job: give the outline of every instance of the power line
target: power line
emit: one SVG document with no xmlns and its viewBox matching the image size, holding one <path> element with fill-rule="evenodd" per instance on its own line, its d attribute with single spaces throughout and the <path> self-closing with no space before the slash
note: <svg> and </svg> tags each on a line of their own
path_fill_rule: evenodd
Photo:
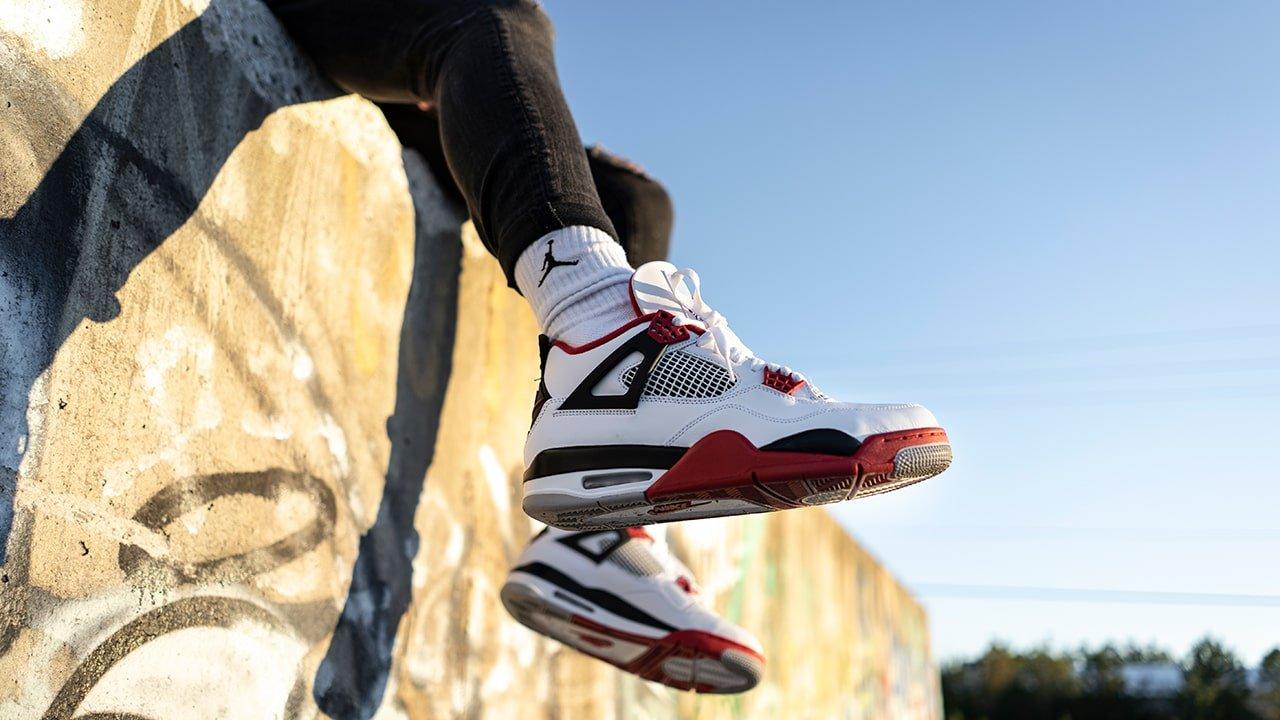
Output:
<svg viewBox="0 0 1280 720">
<path fill-rule="evenodd" d="M 1025 586 L 932 583 L 911 583 L 912 587 L 922 596 L 939 597 L 1057 602 L 1199 606 L 1280 608 L 1280 595 L 1150 591 Z"/>
<path fill-rule="evenodd" d="M 942 355 L 979 353 L 985 355 L 996 354 L 1002 357 L 1039 356 L 1063 353 L 1076 354 L 1083 351 L 1102 351 L 1212 343 L 1217 346 L 1230 341 L 1268 340 L 1280 337 L 1280 323 L 1161 330 L 1086 336 L 1032 338 L 935 345 L 877 347 L 872 353 L 863 353 L 864 357 L 896 356 L 925 357 Z"/>
<path fill-rule="evenodd" d="M 1047 525 L 898 525 L 862 523 L 851 520 L 846 525 L 855 536 L 902 541 L 934 542 L 940 539 L 959 541 L 1045 541 L 1168 542 L 1260 542 L 1265 543 L 1280 542 L 1280 528 L 1218 527 L 1118 527 Z"/>
</svg>

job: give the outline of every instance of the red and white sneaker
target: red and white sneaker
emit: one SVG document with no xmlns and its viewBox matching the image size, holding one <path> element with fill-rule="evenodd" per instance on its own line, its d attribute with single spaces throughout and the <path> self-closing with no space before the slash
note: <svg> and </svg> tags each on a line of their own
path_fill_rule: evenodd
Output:
<svg viewBox="0 0 1280 720">
<path fill-rule="evenodd" d="M 542 378 L 525 447 L 524 510 L 537 520 L 566 529 L 620 528 L 687 519 L 755 513 L 831 503 L 899 489 L 943 472 L 953 457 L 947 436 L 930 411 L 915 404 L 857 404 L 832 401 L 790 368 L 760 361 L 729 328 L 723 317 L 703 302 L 698 275 L 665 262 L 650 262 L 635 271 L 630 285 L 636 319 L 594 342 L 577 347 L 542 337 Z"/>
<path fill-rule="evenodd" d="M 512 569 L 501 591 L 501 601 L 514 618 L 529 628 L 643 678 L 683 690 L 707 693 L 735 693 L 749 690 L 760 681 L 765 663 L 759 642 L 749 633 L 715 614 L 701 602 L 699 589 L 688 569 L 641 528 L 573 533 L 549 528 L 534 538 Z"/>
</svg>

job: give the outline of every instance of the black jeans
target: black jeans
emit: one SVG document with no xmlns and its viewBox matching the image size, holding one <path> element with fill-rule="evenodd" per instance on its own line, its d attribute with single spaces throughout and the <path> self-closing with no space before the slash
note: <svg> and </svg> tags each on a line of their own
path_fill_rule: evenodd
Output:
<svg viewBox="0 0 1280 720">
<path fill-rule="evenodd" d="M 633 264 L 666 256 L 672 221 L 671 203 L 664 189 L 636 167 L 597 149 L 585 150 L 559 84 L 553 56 L 553 27 L 544 12 L 532 0 L 265 0 L 295 40 L 337 85 L 378 102 L 403 144 L 421 151 L 435 170 L 448 169 L 486 247 L 497 257 L 513 288 L 514 265 L 522 251 L 544 234 L 565 226 L 586 225 L 605 230 L 621 242 Z M 418 103 L 430 104 L 430 113 L 419 109 Z"/>
</svg>

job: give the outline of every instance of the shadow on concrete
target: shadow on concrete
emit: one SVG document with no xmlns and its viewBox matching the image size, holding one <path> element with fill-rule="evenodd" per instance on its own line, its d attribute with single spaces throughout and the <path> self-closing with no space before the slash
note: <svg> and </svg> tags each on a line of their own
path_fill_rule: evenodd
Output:
<svg viewBox="0 0 1280 720">
<path fill-rule="evenodd" d="M 214 0 L 203 14 L 160 43 L 114 82 L 84 120 L 70 133 L 81 113 L 69 97 L 8 108 L 0 129 L 32 142 L 32 167 L 48 168 L 27 200 L 12 217 L 0 219 L 0 566 L 17 580 L 23 576 L 29 532 L 13 528 L 17 471 L 28 448 L 28 414 L 37 382 L 74 329 L 84 321 L 109 322 L 124 312 L 116 296 L 136 267 L 191 218 L 231 152 L 277 108 L 340 95 L 300 58 L 267 10 L 253 0 Z M 314 683 L 315 701 L 333 718 L 368 718 L 380 704 L 390 670 L 396 630 L 411 598 L 412 563 L 419 543 L 413 520 L 431 459 L 451 365 L 460 263 L 459 210 L 445 201 L 428 170 L 408 167 L 417 217 L 414 273 L 400 338 L 395 410 L 386 427 L 392 444 L 384 491 L 374 526 L 361 538 L 350 591 Z M 21 61 L 3 70 L 14 82 L 38 88 L 34 96 L 58 95 L 58 84 L 40 76 L 39 63 Z M 271 291 L 246 261 L 236 266 L 262 296 Z M 0 631 L 0 655 L 11 645 L 18 627 Z M 44 149 L 40 139 L 69 137 L 64 147 Z M 206 228 L 221 244 L 234 248 L 234 237 L 218 238 L 219 228 Z"/>
<path fill-rule="evenodd" d="M 418 552 L 419 536 L 413 524 L 427 470 L 432 460 L 451 364 L 456 327 L 461 246 L 457 223 L 442 228 L 438 216 L 444 201 L 428 169 L 413 155 L 406 153 L 406 168 L 415 204 L 416 232 L 414 272 L 400 335 L 395 409 L 387 424 L 391 450 L 384 491 L 374 525 L 361 539 L 348 596 L 325 658 L 317 671 L 313 693 L 318 706 L 333 718 L 371 718 L 381 701 L 391 667 L 397 628 L 412 599 L 412 563 Z"/>
<path fill-rule="evenodd" d="M 325 99 L 340 92 L 326 84 L 294 84 L 278 93 L 263 93 L 260 81 L 229 58 L 227 28 L 246 15 L 256 20 L 260 32 L 271 32 L 271 19 L 263 8 L 255 19 L 247 0 L 214 0 L 206 12 L 161 42 L 113 83 L 50 162 L 38 156 L 50 138 L 60 138 L 81 113 L 57 82 L 42 75 L 39 60 L 20 61 L 5 69 L 16 87 L 28 86 L 41 103 L 15 103 L 4 117 L 4 132 L 30 142 L 35 167 L 49 167 L 32 193 L 11 218 L 0 219 L 0 274 L 5 292 L 0 297 L 0 324 L 6 327 L 0 443 L 0 561 L 4 563 L 13 516 L 14 482 L 28 436 L 27 413 L 31 388 L 73 330 L 83 321 L 108 322 L 123 312 L 115 295 L 138 265 L 190 219 L 231 152 L 275 110 L 291 103 Z"/>
</svg>

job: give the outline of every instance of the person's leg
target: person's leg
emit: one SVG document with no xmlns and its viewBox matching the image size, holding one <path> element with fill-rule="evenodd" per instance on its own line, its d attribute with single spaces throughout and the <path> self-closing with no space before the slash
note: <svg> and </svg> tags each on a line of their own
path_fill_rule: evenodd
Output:
<svg viewBox="0 0 1280 720">
<path fill-rule="evenodd" d="M 634 163 L 610 153 L 596 144 L 588 149 L 588 157 L 593 178 L 604 209 L 612 221 L 630 264 L 636 267 L 651 261 L 666 259 L 670 246 L 674 217 L 672 200 L 663 185 Z"/>
<path fill-rule="evenodd" d="M 630 318 L 626 285 L 631 272 L 596 190 L 590 165 L 559 84 L 553 56 L 553 34 L 550 20 L 532 0 L 267 0 L 285 27 L 330 78 L 345 88 L 375 100 L 431 104 L 437 113 L 444 157 L 485 245 L 496 255 L 511 284 L 527 297 L 545 332 L 578 343 L 596 338 Z"/>
<path fill-rule="evenodd" d="M 591 175 L 604 211 L 611 221 L 629 264 L 635 267 L 650 261 L 665 259 L 669 251 L 674 217 L 672 201 L 664 186 L 634 162 L 611 153 L 598 145 L 586 148 Z M 386 120 L 403 145 L 418 152 L 437 177 L 441 179 L 444 191 L 454 201 L 463 205 L 466 201 L 457 185 L 451 182 L 451 173 L 441 142 L 439 118 L 435 112 L 404 103 L 378 103 Z"/>
<path fill-rule="evenodd" d="M 271 0 L 288 29 L 336 81 L 371 98 L 430 103 L 438 110 L 444 156 L 486 243 L 530 303 L 547 337 L 541 338 L 543 370 L 525 450 L 524 511 L 561 529 L 593 529 L 778 510 L 834 502 L 906 487 L 943 471 L 951 461 L 950 443 L 931 412 L 917 404 L 858 405 L 833 401 L 791 368 L 759 359 L 704 299 L 696 272 L 653 261 L 632 271 L 596 191 L 595 181 L 555 75 L 550 22 L 529 0 L 363 0 Z"/>
</svg>

